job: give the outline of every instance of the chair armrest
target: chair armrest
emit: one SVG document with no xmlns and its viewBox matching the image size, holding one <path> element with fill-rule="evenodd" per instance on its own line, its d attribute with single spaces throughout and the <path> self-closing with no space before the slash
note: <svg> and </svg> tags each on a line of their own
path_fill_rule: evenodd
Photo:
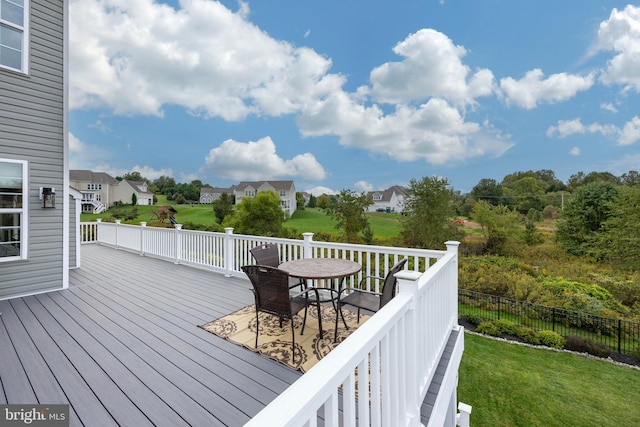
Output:
<svg viewBox="0 0 640 427">
<path fill-rule="evenodd" d="M 382 294 L 378 292 L 373 291 L 369 291 L 364 289 L 353 287 L 346 287 L 340 290 L 339 297 L 341 296 L 343 292 L 348 291 L 354 291 L 373 295 L 382 296 Z"/>
</svg>

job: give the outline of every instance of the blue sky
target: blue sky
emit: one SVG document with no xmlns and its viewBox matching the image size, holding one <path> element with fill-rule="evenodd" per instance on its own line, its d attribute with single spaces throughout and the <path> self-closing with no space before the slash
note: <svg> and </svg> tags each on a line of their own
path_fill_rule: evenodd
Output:
<svg viewBox="0 0 640 427">
<path fill-rule="evenodd" d="M 640 167 L 640 3 L 572 0 L 405 0 L 398 2 L 375 0 L 327 0 L 320 2 L 293 0 L 226 1 L 70 0 L 70 168 L 87 169 L 118 175 L 135 170 L 152 180 L 164 174 L 184 183 L 196 179 L 221 188 L 246 180 L 294 180 L 298 191 L 335 193 L 343 189 L 367 191 L 408 184 L 412 178 L 439 176 L 448 178 L 454 189 L 467 193 L 484 177 L 498 180 L 515 171 L 550 169 L 564 182 L 575 172 L 608 171 L 618 175 Z"/>
</svg>

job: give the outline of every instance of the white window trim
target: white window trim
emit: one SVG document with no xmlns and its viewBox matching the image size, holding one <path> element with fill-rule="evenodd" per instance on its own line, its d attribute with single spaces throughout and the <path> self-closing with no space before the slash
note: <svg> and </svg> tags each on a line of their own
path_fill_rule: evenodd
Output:
<svg viewBox="0 0 640 427">
<path fill-rule="evenodd" d="M 30 29 L 30 0 L 24 0 L 24 18 L 22 26 L 17 26 L 16 24 L 0 19 L 1 24 L 16 30 L 21 31 L 23 36 L 22 39 L 22 69 L 18 69 L 1 64 L 0 65 L 0 69 L 5 69 L 27 74 L 29 71 L 29 51 Z"/>
<path fill-rule="evenodd" d="M 0 212 L 5 213 L 19 213 L 22 215 L 20 223 L 20 255 L 9 257 L 0 257 L 0 263 L 10 261 L 22 260 L 27 259 L 28 231 L 28 222 L 29 216 L 28 212 L 29 200 L 29 195 L 28 170 L 29 166 L 28 161 L 9 159 L 0 158 L 0 162 L 5 163 L 18 163 L 22 164 L 22 182 L 23 186 L 22 201 L 22 208 L 11 208 L 7 209 L 0 208 Z"/>
</svg>

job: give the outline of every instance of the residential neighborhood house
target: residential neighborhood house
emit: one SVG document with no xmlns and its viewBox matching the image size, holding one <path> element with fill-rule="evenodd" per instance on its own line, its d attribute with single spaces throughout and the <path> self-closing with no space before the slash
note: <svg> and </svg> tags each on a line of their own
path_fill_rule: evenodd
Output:
<svg viewBox="0 0 640 427">
<path fill-rule="evenodd" d="M 406 188 L 401 186 L 392 186 L 385 190 L 373 191 L 367 193 L 374 203 L 368 207 L 368 212 L 387 212 L 402 213 L 404 210 L 404 200 L 406 192 Z"/>
<path fill-rule="evenodd" d="M 103 172 L 94 172 L 87 170 L 70 170 L 70 185 L 82 193 L 82 213 L 99 213 L 113 206 L 125 203 L 125 204 L 132 203 L 132 195 L 136 195 L 136 205 L 153 205 L 153 193 L 149 192 L 146 182 L 131 181 L 125 180 L 119 181 L 108 174 Z"/>
<path fill-rule="evenodd" d="M 202 204 L 210 204 L 215 200 L 219 199 L 222 194 L 225 193 L 231 196 L 234 194 L 234 187 L 229 188 L 209 187 L 203 187 L 200 191 L 200 195 L 199 202 Z"/>
<path fill-rule="evenodd" d="M 290 215 L 293 215 L 297 208 L 295 185 L 293 181 L 257 181 L 253 182 L 247 181 L 241 181 L 238 186 L 234 187 L 235 202 L 236 204 L 240 203 L 243 197 L 248 196 L 252 197 L 262 191 L 273 191 L 280 197 L 281 203 L 281 208 Z"/>
<path fill-rule="evenodd" d="M 68 69 L 65 60 L 68 50 L 66 20 L 68 3 L 64 1 L 38 0 L 27 0 L 16 2 L 1 1 L 0 9 L 0 85 L 2 92 L 0 99 L 0 300 L 24 295 L 41 293 L 68 287 L 69 268 L 76 265 L 76 245 L 70 239 L 78 237 L 75 199 L 80 195 L 69 190 L 67 104 Z"/>
</svg>

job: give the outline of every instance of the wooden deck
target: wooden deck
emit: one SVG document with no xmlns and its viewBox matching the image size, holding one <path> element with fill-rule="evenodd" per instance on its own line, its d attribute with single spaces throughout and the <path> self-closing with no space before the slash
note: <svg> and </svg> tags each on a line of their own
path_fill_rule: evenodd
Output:
<svg viewBox="0 0 640 427">
<path fill-rule="evenodd" d="M 0 301 L 0 403 L 41 404 L 70 403 L 71 426 L 182 426 L 242 425 L 297 379 L 302 374 L 204 331 L 197 326 L 222 316 L 253 302 L 249 281 L 171 263 L 97 245 L 84 245 L 82 249 L 82 267 L 70 273 L 70 289 L 51 293 Z"/>
</svg>

